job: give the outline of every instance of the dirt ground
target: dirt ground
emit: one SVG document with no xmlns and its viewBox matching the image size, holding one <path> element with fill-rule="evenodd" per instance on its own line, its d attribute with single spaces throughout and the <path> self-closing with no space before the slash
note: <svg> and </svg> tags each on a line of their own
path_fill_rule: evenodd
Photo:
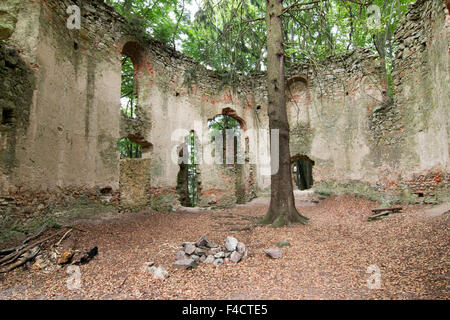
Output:
<svg viewBox="0 0 450 320">
<path fill-rule="evenodd" d="M 367 221 L 371 209 L 379 205 L 360 198 L 344 196 L 325 199 L 319 203 L 297 201 L 298 209 L 311 220 L 308 226 L 299 225 L 275 229 L 268 226 L 248 227 L 267 210 L 268 199 L 257 199 L 248 204 L 224 210 L 206 210 L 186 209 L 171 213 L 143 212 L 80 222 L 77 226 L 87 232 L 74 231 L 72 237 L 78 238 L 78 247 L 89 249 L 97 245 L 99 253 L 90 263 L 81 266 L 81 290 L 69 290 L 66 282 L 70 275 L 65 267 L 55 267 L 50 270 L 36 270 L 20 268 L 0 277 L 0 298 L 5 299 L 449 299 L 449 214 L 426 214 L 431 207 L 422 205 L 404 207 L 403 211 L 378 221 Z M 203 264 L 192 270 L 175 269 L 172 264 L 183 241 L 196 241 L 202 234 L 218 244 L 223 244 L 227 236 L 234 236 L 249 248 L 249 257 L 240 263 L 215 266 Z M 165 267 L 171 276 L 164 280 L 154 280 L 150 274 L 142 270 L 145 261 L 154 261 L 156 265 Z M 283 248 L 283 259 L 272 260 L 263 253 L 263 249 L 272 248 L 281 240 L 288 240 L 292 246 Z M 381 275 L 381 289 L 369 289 L 367 282 L 372 274 L 367 272 L 368 267 L 375 265 L 379 268 Z"/>
</svg>

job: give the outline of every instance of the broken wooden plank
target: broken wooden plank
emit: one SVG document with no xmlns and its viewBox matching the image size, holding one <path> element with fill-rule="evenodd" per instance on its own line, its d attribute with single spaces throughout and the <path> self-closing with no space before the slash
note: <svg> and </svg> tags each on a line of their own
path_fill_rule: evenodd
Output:
<svg viewBox="0 0 450 320">
<path fill-rule="evenodd" d="M 375 214 L 379 212 L 386 211 L 393 211 L 391 212 L 396 213 L 402 210 L 402 207 L 401 207 L 397 206 L 399 207 L 384 208 L 372 209 L 371 211 L 375 213 Z"/>
<path fill-rule="evenodd" d="M 383 211 L 379 213 L 371 216 L 368 219 L 368 221 L 377 220 L 381 217 L 384 216 L 388 215 L 392 212 L 390 211 Z"/>
</svg>

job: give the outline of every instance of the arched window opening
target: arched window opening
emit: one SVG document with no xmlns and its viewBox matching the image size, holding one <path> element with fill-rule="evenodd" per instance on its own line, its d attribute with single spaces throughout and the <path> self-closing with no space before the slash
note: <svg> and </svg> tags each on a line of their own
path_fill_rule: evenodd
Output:
<svg viewBox="0 0 450 320">
<path fill-rule="evenodd" d="M 180 168 L 177 179 L 177 192 L 179 196 L 180 203 L 184 206 L 189 207 L 196 207 L 199 199 L 199 185 L 200 185 L 197 159 L 199 150 L 199 142 L 194 131 L 191 131 L 189 135 L 185 138 L 185 142 L 179 146 L 178 152 L 179 156 L 179 161 L 178 161 Z"/>
<path fill-rule="evenodd" d="M 293 176 L 295 184 L 299 190 L 306 190 L 312 188 L 314 182 L 313 179 L 312 170 L 315 163 L 309 157 L 302 155 L 297 155 L 291 159 Z"/>
<path fill-rule="evenodd" d="M 210 130 L 211 140 L 216 146 L 215 153 L 216 163 L 229 164 L 242 164 L 242 157 L 240 145 L 241 126 L 239 121 L 231 116 L 222 114 L 216 116 L 212 119 L 208 121 L 208 126 Z"/>
<path fill-rule="evenodd" d="M 122 57 L 122 73 L 121 96 L 121 110 L 126 117 L 131 118 L 136 118 L 136 108 L 138 100 L 137 90 L 135 82 L 135 70 L 134 65 L 130 57 L 124 54 Z"/>
</svg>

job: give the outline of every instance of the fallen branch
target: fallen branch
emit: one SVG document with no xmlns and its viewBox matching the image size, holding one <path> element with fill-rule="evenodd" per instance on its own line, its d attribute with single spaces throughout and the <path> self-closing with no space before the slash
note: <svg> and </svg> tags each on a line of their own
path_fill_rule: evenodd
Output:
<svg viewBox="0 0 450 320">
<path fill-rule="evenodd" d="M 390 214 L 392 212 L 388 211 L 383 211 L 379 213 L 371 216 L 368 219 L 369 221 L 376 220 L 382 216 L 385 216 Z"/>
<path fill-rule="evenodd" d="M 25 244 L 32 240 L 33 240 L 39 237 L 47 228 L 47 224 L 44 224 L 40 231 L 36 234 L 32 236 L 29 237 L 23 241 L 23 244 Z"/>
<path fill-rule="evenodd" d="M 18 259 L 19 257 L 27 251 L 34 247 L 43 243 L 62 233 L 63 229 L 58 232 L 54 233 L 54 234 L 27 246 L 17 251 L 12 253 L 5 257 L 0 260 L 0 266 L 3 266 L 11 263 Z"/>
<path fill-rule="evenodd" d="M 67 235 L 69 233 L 74 229 L 69 229 L 62 237 L 55 245 L 55 246 L 59 246 L 60 244 Z"/>
<path fill-rule="evenodd" d="M 0 255 L 2 256 L 10 254 L 15 251 L 17 251 L 23 248 L 24 247 L 26 246 L 24 245 L 20 245 L 18 246 L 6 249 L 0 250 Z"/>
<path fill-rule="evenodd" d="M 20 250 L 25 247 L 25 246 L 28 242 L 37 238 L 46 230 L 47 230 L 47 224 L 44 224 L 40 231 L 34 235 L 31 236 L 27 238 L 23 241 L 21 245 L 14 247 L 13 247 L 6 249 L 0 250 L 0 255 L 6 255 L 14 252 Z"/>
<path fill-rule="evenodd" d="M 396 213 L 402 210 L 402 207 L 393 207 L 389 208 L 384 208 L 372 209 L 371 211 L 375 214 L 379 212 L 386 211 L 393 211 L 391 212 Z"/>
<path fill-rule="evenodd" d="M 22 256 L 14 263 L 8 266 L 7 268 L 0 270 L 0 273 L 5 273 L 9 272 L 18 267 L 23 265 L 29 261 L 33 260 L 40 252 L 40 248 L 41 247 L 38 246 L 34 247 L 26 253 L 29 255 L 25 254 Z"/>
</svg>

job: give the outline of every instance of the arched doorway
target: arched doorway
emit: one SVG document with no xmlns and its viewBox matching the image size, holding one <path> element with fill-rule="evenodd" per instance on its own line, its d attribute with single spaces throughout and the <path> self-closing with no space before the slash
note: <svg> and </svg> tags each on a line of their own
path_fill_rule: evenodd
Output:
<svg viewBox="0 0 450 320">
<path fill-rule="evenodd" d="M 189 135 L 185 138 L 185 142 L 179 146 L 178 151 L 179 159 L 178 163 L 180 168 L 177 177 L 177 185 L 176 190 L 179 196 L 180 204 L 186 207 L 196 207 L 199 200 L 200 186 L 200 173 L 198 167 L 198 160 L 197 158 L 199 150 L 199 141 L 195 134 L 196 133 L 192 130 Z"/>
<path fill-rule="evenodd" d="M 313 175 L 312 173 L 315 162 L 311 160 L 308 156 L 302 155 L 298 155 L 291 158 L 293 178 L 295 185 L 300 190 L 306 190 L 311 189 L 314 183 L 313 179 Z"/>
</svg>

